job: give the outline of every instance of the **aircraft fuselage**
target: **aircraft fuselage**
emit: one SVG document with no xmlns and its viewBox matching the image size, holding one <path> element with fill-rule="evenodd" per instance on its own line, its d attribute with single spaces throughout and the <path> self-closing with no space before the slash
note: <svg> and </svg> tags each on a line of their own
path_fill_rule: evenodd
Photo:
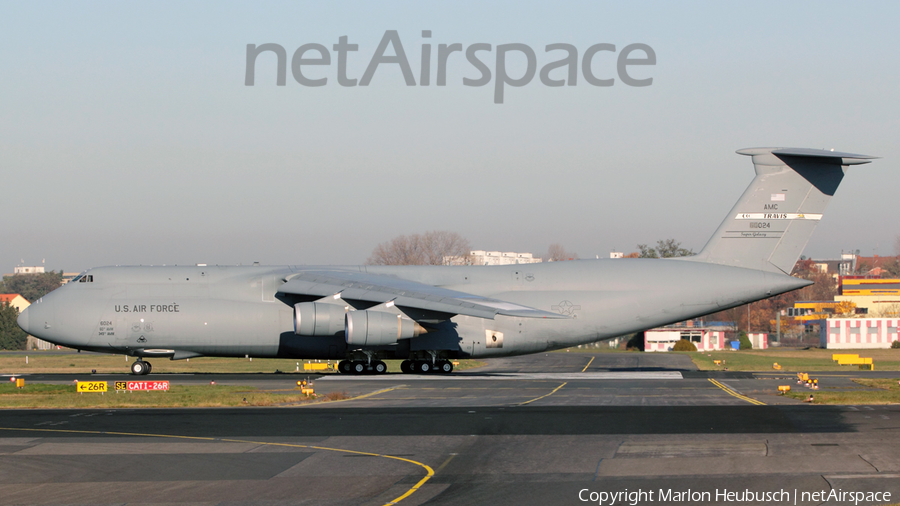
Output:
<svg viewBox="0 0 900 506">
<path fill-rule="evenodd" d="M 508 356 L 539 352 L 607 339 L 700 316 L 805 286 L 809 282 L 781 274 L 737 267 L 670 259 L 610 259 L 495 266 L 373 266 L 328 268 L 385 275 L 499 299 L 564 315 L 565 319 L 514 317 L 499 315 L 492 319 L 458 315 L 431 327 L 426 334 L 389 345 L 369 347 L 383 356 L 403 358 L 411 352 L 439 349 L 448 358 Z M 298 300 L 277 290 L 291 274 L 316 267 L 206 266 L 138 266 L 93 268 L 82 275 L 91 281 L 76 281 L 56 290 L 31 306 L 19 321 L 29 333 L 53 343 L 79 349 L 144 357 L 165 356 L 177 359 L 195 356 L 284 357 L 307 359 L 343 359 L 352 351 L 342 331 L 329 336 L 308 336 L 295 334 L 293 306 Z"/>
</svg>

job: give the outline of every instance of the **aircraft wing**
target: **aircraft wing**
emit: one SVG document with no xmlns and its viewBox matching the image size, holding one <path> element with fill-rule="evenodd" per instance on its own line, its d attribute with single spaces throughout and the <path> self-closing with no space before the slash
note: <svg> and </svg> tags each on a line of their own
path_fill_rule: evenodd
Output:
<svg viewBox="0 0 900 506">
<path fill-rule="evenodd" d="M 318 271 L 305 271 L 288 276 L 285 283 L 277 291 L 281 293 L 325 297 L 340 294 L 340 298 L 347 300 L 358 300 L 377 303 L 387 303 L 392 301 L 399 309 L 408 308 L 492 319 L 498 314 L 516 317 L 565 319 L 570 317 L 556 313 L 545 311 L 509 302 L 411 281 L 391 276 L 359 272 L 335 270 L 322 270 Z"/>
</svg>

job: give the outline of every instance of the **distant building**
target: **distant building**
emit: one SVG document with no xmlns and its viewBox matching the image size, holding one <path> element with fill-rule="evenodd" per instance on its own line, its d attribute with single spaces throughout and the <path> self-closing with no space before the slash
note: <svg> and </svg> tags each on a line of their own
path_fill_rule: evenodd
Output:
<svg viewBox="0 0 900 506">
<path fill-rule="evenodd" d="M 542 258 L 536 258 L 530 253 L 503 252 L 497 251 L 472 250 L 468 255 L 462 256 L 445 256 L 443 260 L 443 265 L 504 265 L 525 264 L 538 263 L 542 262 Z"/>
<path fill-rule="evenodd" d="M 19 275 L 42 274 L 46 273 L 44 266 L 16 266 L 13 273 L 7 273 L 2 275 L 5 277 L 9 277 Z M 80 272 L 63 272 L 62 275 L 61 285 L 64 285 L 76 277 Z"/>
<path fill-rule="evenodd" d="M 837 281 L 839 277 L 853 274 L 856 270 L 857 266 L 857 255 L 853 254 L 842 254 L 840 259 L 830 259 L 818 260 L 810 259 L 815 269 L 822 273 L 829 274 Z"/>
<path fill-rule="evenodd" d="M 81 273 L 77 272 L 63 272 L 62 277 L 61 285 L 65 285 Z"/>
<path fill-rule="evenodd" d="M 696 346 L 698 351 L 704 351 L 721 350 L 725 348 L 725 331 L 720 327 L 715 328 L 704 325 L 702 320 L 689 320 L 671 325 L 644 331 L 644 352 L 671 352 L 675 344 L 682 339 L 690 341 Z"/>
<path fill-rule="evenodd" d="M 18 310 L 19 314 L 20 313 L 31 304 L 28 301 L 18 293 L 14 294 L 0 294 L 0 304 L 4 303 L 14 307 Z"/>
<path fill-rule="evenodd" d="M 858 313 L 876 317 L 900 317 L 900 279 L 894 278 L 875 278 L 864 276 L 845 276 L 841 280 L 839 295 L 835 296 L 835 302 L 846 302 L 855 304 Z"/>
<path fill-rule="evenodd" d="M 14 275 L 25 274 L 38 274 L 46 272 L 44 266 L 16 266 L 14 270 Z"/>
<path fill-rule="evenodd" d="M 900 319 L 896 318 L 832 318 L 822 321 L 820 328 L 820 347 L 831 349 L 877 349 L 890 348 L 893 342 L 898 340 L 898 326 L 900 326 Z"/>
<path fill-rule="evenodd" d="M 617 259 L 624 258 L 624 253 L 622 252 L 610 252 L 610 258 L 613 259 Z"/>
<path fill-rule="evenodd" d="M 890 264 L 894 264 L 900 260 L 900 257 L 892 256 L 883 256 L 875 255 L 871 257 L 867 257 L 859 256 L 857 259 L 857 268 L 861 274 L 873 277 L 879 277 L 889 272 L 884 267 Z"/>
<path fill-rule="evenodd" d="M 32 304 L 19 294 L 0 294 L 0 304 L 8 304 L 16 308 L 19 314 Z M 27 335 L 26 349 L 31 350 L 35 349 L 42 350 L 47 350 L 52 348 L 52 344 L 30 335 Z"/>
<path fill-rule="evenodd" d="M 747 335 L 753 349 L 768 349 L 768 333 L 749 333 Z"/>
</svg>

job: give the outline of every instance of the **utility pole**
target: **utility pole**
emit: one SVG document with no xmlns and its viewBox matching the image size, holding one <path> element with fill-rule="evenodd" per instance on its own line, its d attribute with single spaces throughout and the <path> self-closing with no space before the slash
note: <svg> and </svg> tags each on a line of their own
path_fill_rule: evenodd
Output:
<svg viewBox="0 0 900 506">
<path fill-rule="evenodd" d="M 747 333 L 749 337 L 749 335 L 751 330 L 750 323 L 750 305 L 748 302 L 747 307 L 747 315 L 748 319 L 747 324 Z"/>
<path fill-rule="evenodd" d="M 777 310 L 776 313 L 776 329 L 777 342 L 781 343 L 780 342 L 781 338 L 781 323 L 780 318 L 781 314 L 781 310 Z"/>
</svg>

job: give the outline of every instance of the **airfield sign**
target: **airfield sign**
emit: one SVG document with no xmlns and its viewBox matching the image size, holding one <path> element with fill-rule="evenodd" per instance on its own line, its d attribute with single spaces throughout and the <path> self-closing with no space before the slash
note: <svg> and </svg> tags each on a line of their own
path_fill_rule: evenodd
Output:
<svg viewBox="0 0 900 506">
<path fill-rule="evenodd" d="M 117 381 L 115 385 L 116 390 L 131 390 L 154 391 L 165 391 L 169 390 L 169 381 Z"/>
<path fill-rule="evenodd" d="M 76 386 L 76 392 L 81 393 L 89 392 L 88 393 L 106 392 L 108 387 L 107 382 L 103 381 L 86 381 L 84 382 L 78 382 Z"/>
</svg>

